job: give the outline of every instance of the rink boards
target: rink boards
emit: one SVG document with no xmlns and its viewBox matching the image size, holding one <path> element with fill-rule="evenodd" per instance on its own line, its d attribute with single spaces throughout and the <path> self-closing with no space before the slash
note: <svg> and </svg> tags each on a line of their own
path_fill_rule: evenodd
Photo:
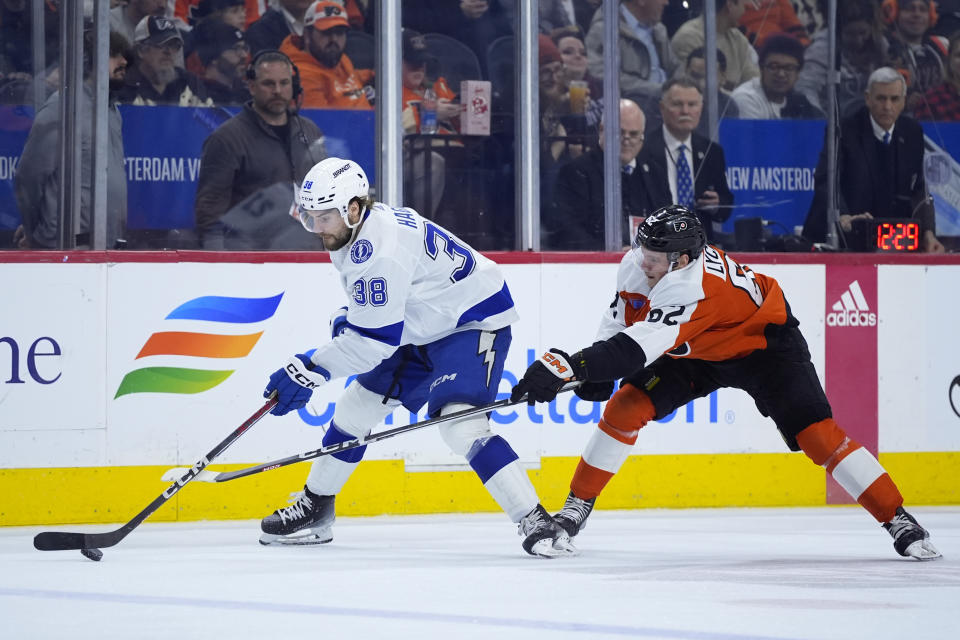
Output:
<svg viewBox="0 0 960 640">
<path fill-rule="evenodd" d="M 335 271 L 323 255 L 219 255 L 191 253 L 109 255 L 91 252 L 0 255 L 0 269 L 9 294 L 0 314 L 0 525 L 124 521 L 166 487 L 159 475 L 170 466 L 189 466 L 260 406 L 266 377 L 289 356 L 327 340 L 328 315 L 346 302 Z M 840 423 L 882 460 L 911 504 L 960 504 L 960 341 L 958 337 L 960 258 L 878 260 L 873 256 L 802 256 L 753 254 L 741 261 L 779 280 L 799 321 Z M 635 452 L 602 495 L 602 508 L 834 504 L 846 501 L 803 454 L 789 453 L 771 421 L 761 416 L 746 393 L 723 389 L 643 428 Z M 504 396 L 541 349 L 554 346 L 570 351 L 591 343 L 601 314 L 613 298 L 618 257 L 604 255 L 498 254 L 520 315 L 500 390 Z M 485 511 L 497 508 L 463 460 L 452 455 L 432 428 L 373 444 L 337 503 L 341 515 Z M 493 414 L 494 429 L 512 443 L 547 506 L 559 506 L 580 453 L 603 409 L 567 393 L 549 406 L 511 408 Z M 189 486 L 152 518 L 160 520 L 257 517 L 271 511 L 302 485 L 307 465 L 296 465 L 227 484 Z M 306 410 L 280 418 L 268 416 L 224 454 L 215 470 L 235 468 L 317 448 L 346 381 L 338 380 L 318 390 Z M 397 411 L 387 427 L 411 421 L 409 412 Z"/>
</svg>

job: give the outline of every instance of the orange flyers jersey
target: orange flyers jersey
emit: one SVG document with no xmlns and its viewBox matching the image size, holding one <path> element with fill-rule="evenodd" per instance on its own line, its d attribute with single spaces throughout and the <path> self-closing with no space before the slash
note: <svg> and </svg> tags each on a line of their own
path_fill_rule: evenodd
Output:
<svg viewBox="0 0 960 640">
<path fill-rule="evenodd" d="M 638 343 L 646 355 L 645 367 L 665 353 L 671 356 L 716 361 L 738 358 L 767 347 L 766 326 L 786 324 L 788 311 L 782 290 L 776 280 L 740 265 L 723 251 L 707 244 L 700 257 L 681 269 L 667 273 L 651 290 L 640 266 L 642 255 L 639 248 L 626 253 L 619 266 L 616 301 L 604 315 L 597 339 L 606 340 L 621 331 Z"/>
</svg>

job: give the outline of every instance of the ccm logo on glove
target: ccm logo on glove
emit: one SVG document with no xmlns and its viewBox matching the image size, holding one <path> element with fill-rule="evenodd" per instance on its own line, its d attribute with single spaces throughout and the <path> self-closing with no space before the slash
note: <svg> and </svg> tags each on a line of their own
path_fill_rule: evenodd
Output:
<svg viewBox="0 0 960 640">
<path fill-rule="evenodd" d="M 289 363 L 286 367 L 287 374 L 292 380 L 301 386 L 308 389 L 315 389 L 318 385 L 304 375 L 294 363 Z"/>
</svg>

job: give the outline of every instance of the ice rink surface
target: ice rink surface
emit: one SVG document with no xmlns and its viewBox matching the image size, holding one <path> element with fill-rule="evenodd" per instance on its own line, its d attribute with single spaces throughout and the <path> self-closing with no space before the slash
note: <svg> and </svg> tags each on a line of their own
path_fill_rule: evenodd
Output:
<svg viewBox="0 0 960 640">
<path fill-rule="evenodd" d="M 618 638 L 721 640 L 798 639 L 960 639 L 960 507 L 911 508 L 945 558 L 923 563 L 896 556 L 889 536 L 860 508 L 829 508 L 596 511 L 577 541 L 579 557 L 547 561 L 525 555 L 514 525 L 498 514 L 389 517 L 338 519 L 332 544 L 312 547 L 260 547 L 258 521 L 143 524 L 95 564 L 75 551 L 42 553 L 32 548 L 32 536 L 41 530 L 108 531 L 114 526 L 0 528 L 0 639 L 202 638 L 216 640 L 283 638 L 443 638 L 458 639 L 551 638 Z"/>
</svg>

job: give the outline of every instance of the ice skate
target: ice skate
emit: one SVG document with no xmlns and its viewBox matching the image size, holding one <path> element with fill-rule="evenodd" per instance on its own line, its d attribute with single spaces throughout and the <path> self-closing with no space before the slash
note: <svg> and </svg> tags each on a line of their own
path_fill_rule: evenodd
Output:
<svg viewBox="0 0 960 640">
<path fill-rule="evenodd" d="M 906 511 L 902 507 L 898 507 L 892 520 L 882 525 L 893 537 L 895 550 L 902 556 L 914 558 L 920 560 L 930 560 L 943 557 L 929 539 L 929 533 Z"/>
<path fill-rule="evenodd" d="M 571 539 L 575 537 L 585 526 L 585 521 L 592 511 L 596 498 L 592 498 L 588 500 L 583 500 L 575 496 L 571 490 L 561 511 L 554 515 L 554 520 L 561 526 Z"/>
<path fill-rule="evenodd" d="M 520 521 L 518 527 L 518 534 L 524 537 L 522 544 L 523 549 L 531 555 L 550 558 L 555 557 L 577 555 L 577 551 L 570 541 L 569 536 L 553 519 L 539 503 L 535 508 Z"/>
<path fill-rule="evenodd" d="M 262 520 L 261 527 L 263 532 L 259 540 L 262 545 L 302 545 L 323 544 L 332 541 L 332 526 L 335 520 L 334 502 L 336 496 L 318 496 L 305 487 L 303 491 L 291 495 L 295 498 L 290 506 L 279 509 Z"/>
</svg>

